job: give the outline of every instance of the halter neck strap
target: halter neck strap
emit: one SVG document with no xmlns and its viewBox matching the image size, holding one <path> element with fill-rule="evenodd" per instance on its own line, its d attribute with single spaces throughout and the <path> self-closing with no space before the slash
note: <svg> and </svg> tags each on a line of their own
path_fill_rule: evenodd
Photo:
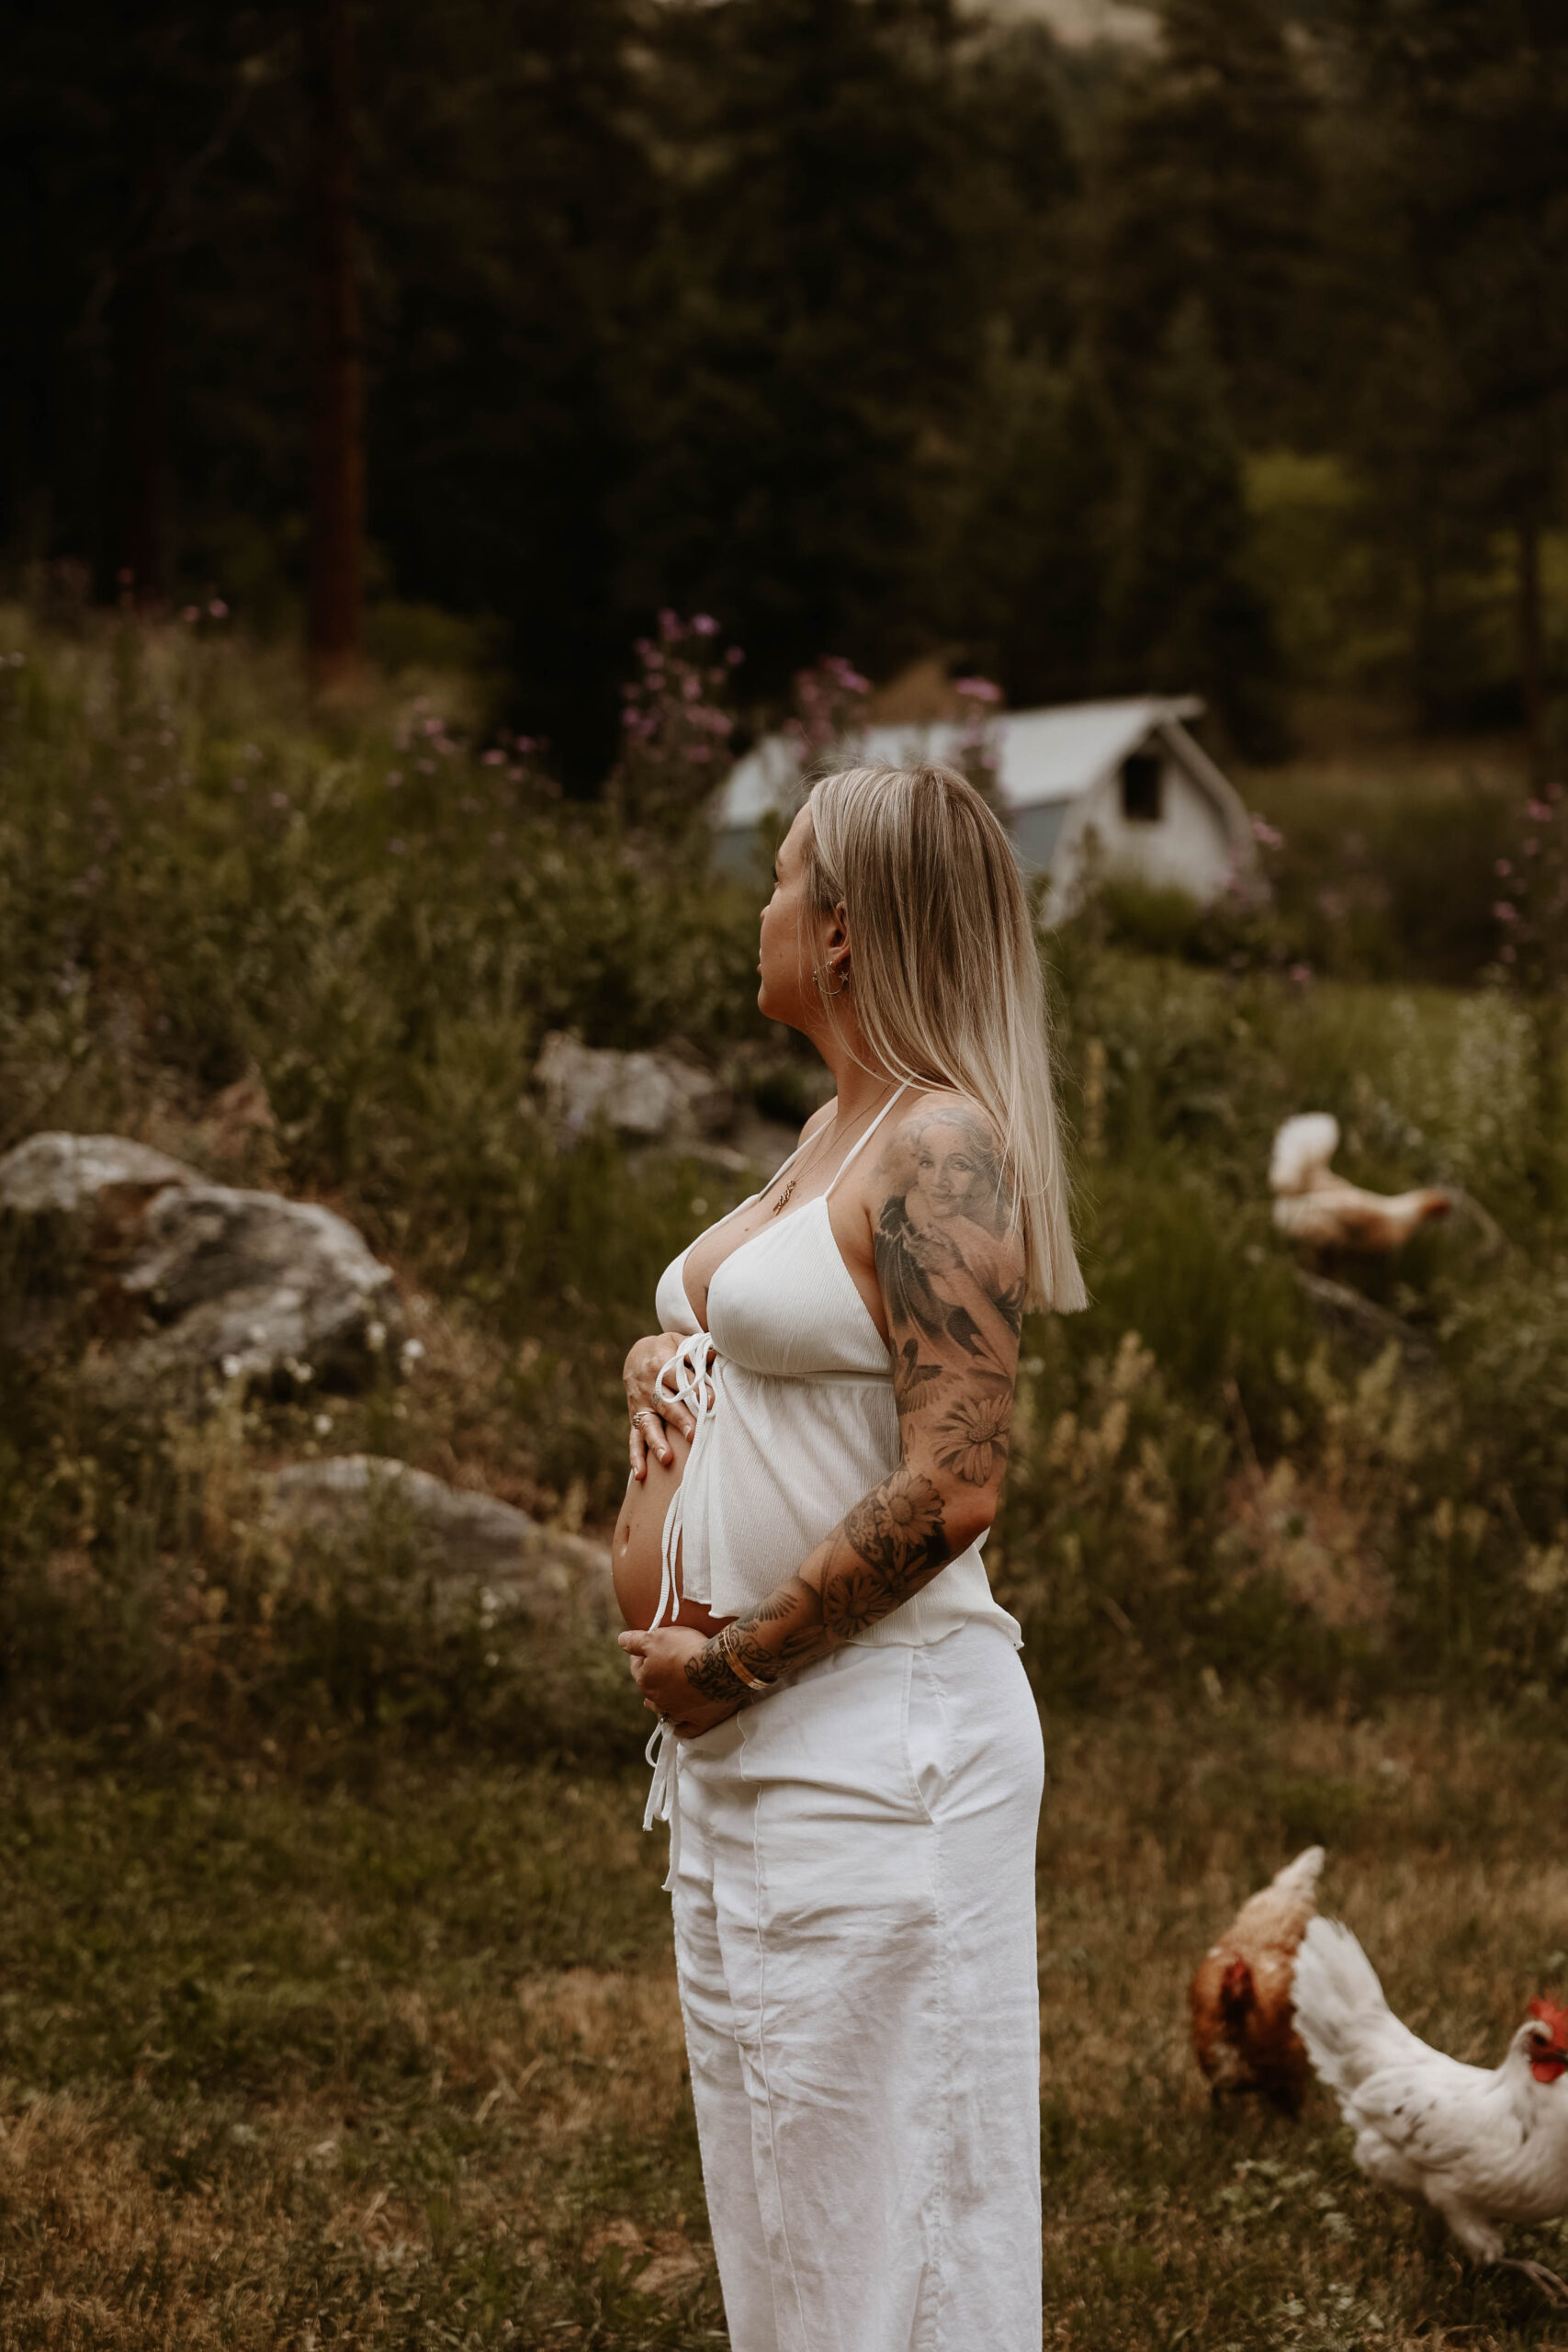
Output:
<svg viewBox="0 0 1568 2352">
<path fill-rule="evenodd" d="M 834 1188 L 908 1088 L 908 1082 L 901 1083 L 841 1162 L 823 1194 L 825 1199 L 830 1196 Z"/>
</svg>

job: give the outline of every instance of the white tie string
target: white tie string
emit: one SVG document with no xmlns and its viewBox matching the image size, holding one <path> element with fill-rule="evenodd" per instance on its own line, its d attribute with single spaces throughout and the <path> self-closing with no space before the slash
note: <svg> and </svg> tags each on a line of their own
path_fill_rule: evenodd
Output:
<svg viewBox="0 0 1568 2352">
<path fill-rule="evenodd" d="M 660 1822 L 670 1825 L 670 1859 L 664 1889 L 671 1891 L 679 1861 L 680 1845 L 680 1815 L 678 1795 L 678 1737 L 667 1718 L 660 1718 L 645 1748 L 645 1760 L 650 1765 L 652 1773 L 642 1826 L 645 1831 L 652 1831 Z"/>
<path fill-rule="evenodd" d="M 699 1330 L 684 1340 L 660 1373 L 655 1386 L 672 1407 L 684 1407 L 695 1425 L 685 1476 L 689 1476 L 699 1449 L 711 1429 L 716 1398 L 710 1335 Z M 644 1750 L 652 1773 L 642 1826 L 646 1832 L 665 1822 L 671 1832 L 670 1866 L 664 1887 L 671 1889 L 679 1859 L 678 1738 L 668 1720 L 660 1718 Z M 678 1619 L 681 1597 L 676 1570 L 682 1543 L 684 1476 L 666 1512 L 661 1543 L 661 1580 L 659 1605 L 649 1628 Z"/>
<path fill-rule="evenodd" d="M 678 1620 L 681 1595 L 677 1577 L 683 1528 L 683 1505 L 686 1484 L 711 1429 L 716 1400 L 712 1340 L 706 1332 L 697 1331 L 685 1339 L 661 1370 L 654 1385 L 661 1396 L 690 1412 L 694 1427 L 686 1469 L 666 1512 L 661 1539 L 661 1579 L 659 1605 L 649 1630 Z"/>
</svg>

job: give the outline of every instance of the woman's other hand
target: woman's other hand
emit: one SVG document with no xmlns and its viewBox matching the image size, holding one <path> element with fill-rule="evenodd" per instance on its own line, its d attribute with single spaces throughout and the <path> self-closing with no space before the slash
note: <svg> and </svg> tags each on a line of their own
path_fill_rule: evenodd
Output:
<svg viewBox="0 0 1568 2352">
<path fill-rule="evenodd" d="M 700 1695 L 686 1678 L 686 1661 L 707 1646 L 707 1636 L 677 1625 L 647 1632 L 623 1632 L 618 1637 L 619 1645 L 627 1655 L 631 1672 L 649 1709 L 668 1721 L 682 1737 L 698 1737 L 738 1711 L 737 1702 L 709 1700 Z"/>
<path fill-rule="evenodd" d="M 640 1482 L 646 1478 L 649 1445 L 667 1468 L 674 1459 L 667 1442 L 666 1422 L 671 1425 L 689 1442 L 695 1428 L 687 1411 L 657 1387 L 660 1374 L 682 1344 L 679 1335 L 665 1332 L 638 1340 L 626 1356 L 623 1375 L 630 1418 L 629 1453 L 631 1476 Z"/>
</svg>

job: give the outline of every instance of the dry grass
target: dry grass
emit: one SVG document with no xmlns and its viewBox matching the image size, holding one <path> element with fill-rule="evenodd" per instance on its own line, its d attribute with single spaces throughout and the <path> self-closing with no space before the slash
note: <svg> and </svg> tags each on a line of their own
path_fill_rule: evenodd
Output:
<svg viewBox="0 0 1568 2352">
<path fill-rule="evenodd" d="M 6 1765 L 1 1842 L 12 1896 L 0 1921 L 0 2335 L 7 2347 L 524 2344 L 543 2346 L 693 2346 L 724 2341 L 683 2074 L 659 1848 L 637 1834 L 636 1784 L 364 1752 L 349 1780 L 245 1785 L 191 1770 L 155 1782 L 55 1757 Z M 1194 1958 L 1244 1893 L 1312 1837 L 1330 1845 L 1325 1899 L 1357 1927 L 1409 2022 L 1462 2056 L 1496 2054 L 1529 1996 L 1568 1971 L 1568 1868 L 1554 1855 L 1540 1795 L 1562 1776 L 1561 1739 L 1411 1708 L 1359 1722 L 1246 1713 L 1220 1702 L 1204 1716 L 1055 1725 L 1040 1861 L 1048 2345 L 1077 2347 L 1520 2346 L 1568 2341 L 1521 2279 L 1479 2276 L 1357 2176 L 1325 2100 L 1293 2126 L 1251 2111 L 1214 2118 L 1186 2047 L 1184 1984 Z M 1530 2248 L 1556 2258 L 1550 2229 Z"/>
<path fill-rule="evenodd" d="M 638 1838 L 629 1790 L 462 1770 L 378 1775 L 365 1790 L 229 1789 L 203 1780 L 148 1790 L 73 1775 L 12 1782 L 11 1860 L 35 1882 L 5 1931 L 0 2267 L 7 2346 L 163 2346 L 479 2342 L 656 2344 L 711 2340 L 716 2319 L 671 1962 L 663 1945 L 658 1859 Z"/>
</svg>

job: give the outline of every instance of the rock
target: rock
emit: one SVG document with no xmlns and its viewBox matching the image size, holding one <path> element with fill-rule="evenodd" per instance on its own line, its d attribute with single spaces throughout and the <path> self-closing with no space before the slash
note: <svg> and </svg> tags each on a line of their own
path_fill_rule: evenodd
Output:
<svg viewBox="0 0 1568 2352">
<path fill-rule="evenodd" d="M 212 1372 L 257 1383 L 316 1380 L 363 1385 L 380 1352 L 401 1339 L 402 1323 L 392 1276 L 348 1222 L 320 1205 L 209 1183 L 190 1167 L 120 1136 L 40 1134 L 0 1158 L 0 1211 L 23 1219 L 62 1219 L 75 1226 L 83 1247 L 93 1246 L 100 1261 L 101 1300 L 141 1309 L 155 1329 L 113 1333 L 105 1376 L 110 1387 L 130 1396 L 141 1384 L 183 1371 Z"/>
<path fill-rule="evenodd" d="M 728 1088 L 699 1065 L 674 1053 L 590 1048 L 561 1031 L 546 1035 L 534 1079 L 543 1094 L 552 1120 L 565 1136 L 576 1136 L 601 1119 L 628 1141 L 680 1143 L 717 1135 L 728 1125 L 733 1108 Z"/>
<path fill-rule="evenodd" d="M 84 1136 L 48 1132 L 35 1135 L 0 1157 L 0 1209 L 23 1216 L 58 1216 L 72 1218 L 96 1216 L 100 1194 L 112 1190 L 152 1193 L 166 1187 L 201 1184 L 198 1171 L 148 1147 L 114 1136 Z"/>
<path fill-rule="evenodd" d="M 489 1495 L 453 1487 L 438 1478 L 393 1458 L 356 1454 L 296 1463 L 273 1475 L 270 1513 L 299 1526 L 329 1528 L 360 1513 L 384 1492 L 395 1498 L 421 1527 L 439 1537 L 453 1566 L 486 1575 L 514 1569 L 537 1525 L 527 1514 Z"/>
<path fill-rule="evenodd" d="M 266 1518 L 272 1526 L 321 1533 L 359 1529 L 379 1502 L 387 1498 L 436 1545 L 452 1575 L 479 1578 L 502 1604 L 530 1613 L 562 1614 L 575 1604 L 597 1628 L 616 1621 L 609 1550 L 580 1537 L 539 1527 L 526 1513 L 487 1495 L 461 1489 L 394 1459 L 359 1454 L 298 1463 L 270 1476 Z"/>
<path fill-rule="evenodd" d="M 265 1383 L 281 1377 L 361 1385 L 372 1374 L 375 1358 L 402 1337 L 402 1319 L 391 1274 L 346 1220 L 316 1204 L 291 1202 L 272 1193 L 199 1183 L 167 1189 L 152 1199 L 141 1221 L 133 1256 L 118 1276 L 121 1291 L 143 1303 L 163 1329 L 127 1351 L 126 1372 L 155 1374 L 184 1365 L 217 1368 L 227 1377 Z"/>
</svg>

